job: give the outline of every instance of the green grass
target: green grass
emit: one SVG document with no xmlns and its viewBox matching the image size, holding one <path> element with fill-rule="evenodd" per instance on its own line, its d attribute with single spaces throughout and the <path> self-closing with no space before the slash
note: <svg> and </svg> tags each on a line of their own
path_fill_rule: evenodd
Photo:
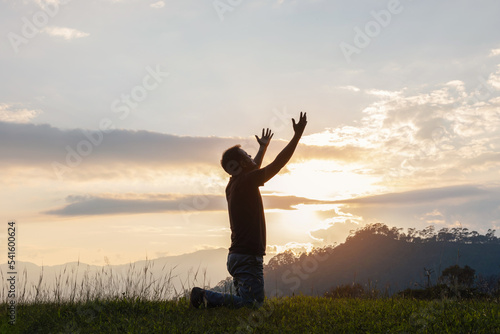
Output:
<svg viewBox="0 0 500 334">
<path fill-rule="evenodd" d="M 192 309 L 185 299 L 174 301 L 154 301 L 121 299 L 80 303 L 58 303 L 54 302 L 18 305 L 16 325 L 7 324 L 7 305 L 2 303 L 0 311 L 0 333 L 7 333 L 259 333 L 500 333 L 500 306 L 497 301 L 455 300 L 420 301 L 400 298 L 376 299 L 336 299 L 300 296 L 268 299 L 259 310 L 247 309 L 230 310 L 226 308 L 208 309 Z"/>
<path fill-rule="evenodd" d="M 79 277 L 79 268 L 65 269 L 57 276 L 55 286 L 46 284 L 43 271 L 36 284 L 27 284 L 27 274 L 20 275 L 17 290 L 16 325 L 9 325 L 8 298 L 8 288 L 4 283 L 0 291 L 0 333 L 203 333 L 433 333 L 500 333 L 500 307 L 498 299 L 449 300 L 445 299 L 431 301 L 397 298 L 332 298 L 299 296 L 268 299 L 259 310 L 245 308 L 236 310 L 224 308 L 210 309 L 191 309 L 185 296 L 192 286 L 204 286 L 204 275 L 198 270 L 180 282 L 182 287 L 179 292 L 173 287 L 174 272 L 164 266 L 160 278 L 152 274 L 153 263 L 147 261 L 142 269 L 131 265 L 126 273 L 118 273 L 109 266 L 94 274 L 84 272 Z M 5 283 L 5 275 L 0 270 L 0 276 Z"/>
</svg>

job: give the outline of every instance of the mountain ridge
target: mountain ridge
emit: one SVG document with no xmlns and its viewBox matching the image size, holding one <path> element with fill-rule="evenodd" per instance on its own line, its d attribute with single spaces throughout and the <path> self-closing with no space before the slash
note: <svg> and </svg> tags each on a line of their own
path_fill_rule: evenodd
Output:
<svg viewBox="0 0 500 334">
<path fill-rule="evenodd" d="M 300 256 L 294 260 L 290 258 L 282 264 L 277 266 L 268 266 L 265 272 L 265 285 L 274 288 L 267 294 L 270 296 L 278 292 L 285 295 L 301 294 L 312 295 L 322 295 L 331 288 L 342 285 L 358 283 L 392 294 L 405 289 L 425 285 L 427 279 L 424 268 L 432 270 L 431 281 L 434 285 L 442 271 L 448 267 L 457 264 L 461 266 L 467 265 L 476 270 L 476 275 L 482 277 L 488 277 L 500 274 L 500 244 L 470 244 L 454 242 L 438 241 L 421 243 L 396 240 L 388 236 L 375 234 L 370 236 L 350 238 L 344 243 L 330 249 L 322 255 L 318 252 Z"/>
</svg>

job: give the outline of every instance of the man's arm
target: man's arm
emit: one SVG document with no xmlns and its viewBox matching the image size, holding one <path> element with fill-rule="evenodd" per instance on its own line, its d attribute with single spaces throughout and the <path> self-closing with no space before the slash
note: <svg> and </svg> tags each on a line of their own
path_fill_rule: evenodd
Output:
<svg viewBox="0 0 500 334">
<path fill-rule="evenodd" d="M 306 113 L 301 112 L 299 122 L 296 124 L 294 119 L 292 119 L 293 127 L 294 131 L 294 135 L 291 141 L 287 145 L 278 155 L 273 162 L 264 168 L 265 172 L 265 181 L 269 180 L 279 172 L 286 164 L 292 156 L 296 148 L 305 128 L 307 121 Z"/>
<path fill-rule="evenodd" d="M 261 166 L 263 158 L 271 139 L 273 135 L 273 134 L 269 128 L 262 130 L 262 135 L 260 139 L 256 134 L 255 136 L 259 144 L 260 145 L 259 150 L 254 159 L 255 164 L 256 163 L 258 169 Z"/>
</svg>

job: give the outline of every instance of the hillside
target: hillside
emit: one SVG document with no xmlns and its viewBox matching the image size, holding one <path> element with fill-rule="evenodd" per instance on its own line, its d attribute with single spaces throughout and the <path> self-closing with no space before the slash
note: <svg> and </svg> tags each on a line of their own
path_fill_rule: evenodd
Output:
<svg viewBox="0 0 500 334">
<path fill-rule="evenodd" d="M 336 247 L 295 258 L 284 256 L 280 264 L 276 265 L 271 261 L 265 272 L 265 282 L 269 297 L 279 294 L 288 295 L 300 293 L 308 295 L 321 295 L 330 288 L 345 284 L 359 283 L 363 285 L 375 287 L 382 292 L 386 291 L 391 294 L 416 285 L 423 286 L 427 280 L 424 268 L 431 269 L 431 283 L 435 284 L 443 269 L 456 264 L 463 266 L 468 265 L 476 270 L 476 276 L 487 277 L 500 274 L 500 244 L 494 243 L 484 243 L 470 244 L 459 242 L 440 241 L 418 242 L 411 242 L 395 239 L 390 236 L 378 234 L 370 234 L 351 237 L 344 243 Z"/>
</svg>

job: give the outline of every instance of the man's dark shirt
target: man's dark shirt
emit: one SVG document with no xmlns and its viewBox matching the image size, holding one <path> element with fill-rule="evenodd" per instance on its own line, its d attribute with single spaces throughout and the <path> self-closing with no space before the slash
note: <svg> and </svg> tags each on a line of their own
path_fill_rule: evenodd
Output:
<svg viewBox="0 0 500 334">
<path fill-rule="evenodd" d="M 226 189 L 226 196 L 228 204 L 231 232 L 231 245 L 229 249 L 229 253 L 237 253 L 261 256 L 265 255 L 266 243 L 266 226 L 263 205 L 259 187 L 264 185 L 266 181 L 266 168 L 240 174 L 231 177 Z"/>
</svg>

